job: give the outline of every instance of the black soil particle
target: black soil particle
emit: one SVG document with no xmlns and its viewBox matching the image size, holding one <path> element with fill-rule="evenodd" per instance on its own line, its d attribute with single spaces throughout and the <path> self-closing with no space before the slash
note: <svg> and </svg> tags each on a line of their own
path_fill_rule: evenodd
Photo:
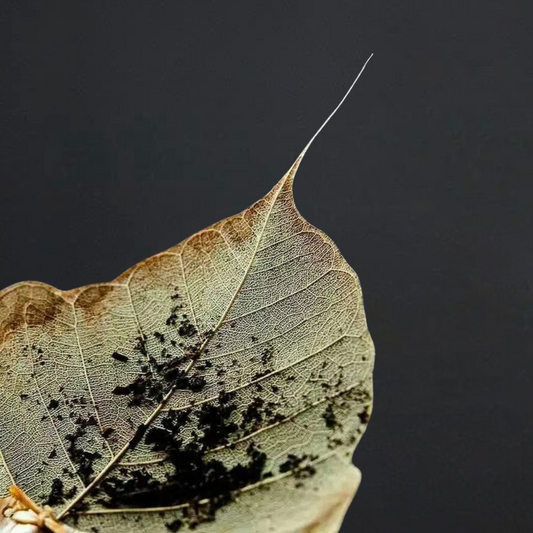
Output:
<svg viewBox="0 0 533 533">
<path fill-rule="evenodd" d="M 192 376 L 194 377 L 190 377 L 187 381 L 187 388 L 194 392 L 200 392 L 205 387 L 206 383 L 205 378 L 202 376 Z"/>
<path fill-rule="evenodd" d="M 165 524 L 168 530 L 174 533 L 178 532 L 182 527 L 183 525 L 183 521 L 179 519 L 177 519 L 169 523 Z"/>
<path fill-rule="evenodd" d="M 109 427 L 102 431 L 102 436 L 107 439 L 108 438 L 115 432 L 114 428 Z"/>
<path fill-rule="evenodd" d="M 337 419 L 334 411 L 332 405 L 328 405 L 325 410 L 322 416 L 325 421 L 327 427 L 331 429 L 335 429 L 338 425 Z"/>
<path fill-rule="evenodd" d="M 75 433 L 66 435 L 66 439 L 68 443 L 67 452 L 70 458 L 76 467 L 77 472 L 84 482 L 86 484 L 88 484 L 94 475 L 93 463 L 102 457 L 98 452 L 94 452 L 94 453 L 82 450 L 78 446 L 78 440 L 85 435 L 85 427 L 79 425 Z"/>
<path fill-rule="evenodd" d="M 188 358 L 196 361 L 200 356 L 201 354 L 200 347 L 198 346 L 192 346 L 186 351 L 186 355 Z"/>
<path fill-rule="evenodd" d="M 267 366 L 272 361 L 273 357 L 273 349 L 272 347 L 268 347 L 262 352 L 261 357 L 261 361 L 264 366 Z"/>
<path fill-rule="evenodd" d="M 196 332 L 196 328 L 191 324 L 187 321 L 186 322 L 184 321 L 178 330 L 179 335 L 183 337 L 189 337 L 195 334 Z"/>
<path fill-rule="evenodd" d="M 300 479 L 312 476 L 316 473 L 316 469 L 311 463 L 317 459 L 317 456 L 304 454 L 300 456 L 289 454 L 286 461 L 280 465 L 279 471 L 283 473 L 290 471 L 295 477 Z"/>
<path fill-rule="evenodd" d="M 64 486 L 62 480 L 56 477 L 52 482 L 52 487 L 46 503 L 51 506 L 56 506 L 64 503 L 65 499 L 64 498 Z"/>
<path fill-rule="evenodd" d="M 73 486 L 71 489 L 66 492 L 64 490 L 64 485 L 62 480 L 56 477 L 52 482 L 52 487 L 49 495 L 46 501 L 46 505 L 53 506 L 62 505 L 65 501 L 74 497 L 77 491 L 77 487 Z"/>
<path fill-rule="evenodd" d="M 141 441 L 145 434 L 147 430 L 147 426 L 143 424 L 141 424 L 137 429 L 134 435 L 129 444 L 129 446 L 131 449 L 135 448 L 140 441 Z"/>
<path fill-rule="evenodd" d="M 59 402 L 57 400 L 53 399 L 49 402 L 48 409 L 52 410 L 55 409 L 59 406 Z"/>
<path fill-rule="evenodd" d="M 365 407 L 365 408 L 362 412 L 358 413 L 358 416 L 362 424 L 368 424 L 368 423 L 370 419 L 370 415 L 368 407 Z"/>
<path fill-rule="evenodd" d="M 126 362 L 130 359 L 128 357 L 124 355 L 117 352 L 115 352 L 112 354 L 112 358 L 120 362 Z"/>
<path fill-rule="evenodd" d="M 152 446 L 153 451 L 164 451 L 172 447 L 174 443 L 173 433 L 163 428 L 153 427 L 148 430 L 146 436 L 145 443 Z"/>
<path fill-rule="evenodd" d="M 250 431 L 255 429 L 262 421 L 264 417 L 264 405 L 265 403 L 263 399 L 258 397 L 253 400 L 248 406 L 243 414 L 241 426 L 244 430 L 246 428 Z"/>
<path fill-rule="evenodd" d="M 198 414 L 198 419 L 199 427 L 203 432 L 203 436 L 201 444 L 208 449 L 216 447 L 220 445 L 228 444 L 229 438 L 238 428 L 237 425 L 229 420 L 232 414 L 236 409 L 236 405 L 232 403 L 226 403 L 220 405 L 206 404 L 202 405 Z"/>
<path fill-rule="evenodd" d="M 116 395 L 127 395 L 131 393 L 130 385 L 126 386 L 118 386 L 113 389 L 112 393 Z"/>
</svg>

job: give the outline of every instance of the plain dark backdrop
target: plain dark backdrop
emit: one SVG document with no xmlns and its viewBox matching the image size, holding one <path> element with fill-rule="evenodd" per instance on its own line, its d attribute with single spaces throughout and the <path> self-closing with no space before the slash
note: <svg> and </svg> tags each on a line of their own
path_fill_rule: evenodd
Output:
<svg viewBox="0 0 533 533">
<path fill-rule="evenodd" d="M 139 260 L 165 249 L 218 220 L 239 212 L 264 195 L 281 177 L 330 111 L 334 108 L 371 52 L 376 54 L 344 106 L 317 139 L 299 170 L 295 190 L 297 206 L 307 219 L 330 235 L 361 278 L 370 329 L 377 348 L 374 415 L 353 460 L 363 473 L 363 482 L 346 518 L 342 532 L 395 533 L 516 533 L 533 531 L 532 292 L 532 95 L 531 28 L 525 2 L 465 1 L 251 1 L 3 1 L 0 6 L 0 287 L 30 278 L 65 289 L 112 279 Z"/>
</svg>

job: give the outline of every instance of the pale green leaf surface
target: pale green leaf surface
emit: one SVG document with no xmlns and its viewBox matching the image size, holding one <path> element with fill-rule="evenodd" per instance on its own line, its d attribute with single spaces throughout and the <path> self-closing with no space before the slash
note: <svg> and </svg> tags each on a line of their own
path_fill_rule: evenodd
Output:
<svg viewBox="0 0 533 533">
<path fill-rule="evenodd" d="M 0 494 L 16 483 L 40 505 L 52 503 L 64 523 L 85 531 L 166 533 L 180 519 L 186 529 L 200 516 L 199 533 L 248 532 L 336 532 L 361 479 L 350 458 L 366 427 L 371 412 L 374 347 L 367 329 L 359 280 L 329 237 L 305 221 L 295 207 L 291 185 L 303 154 L 273 190 L 247 210 L 207 228 L 178 245 L 131 268 L 114 281 L 64 292 L 39 282 L 21 283 L 0 291 Z M 207 478 L 185 495 L 176 490 L 176 461 L 146 438 L 153 431 L 165 432 L 171 422 L 175 451 L 192 445 L 205 465 L 219 464 L 233 476 L 241 467 L 251 479 L 222 495 L 232 494 L 234 501 L 214 504 L 219 486 Z M 119 499 L 113 497 L 110 481 L 122 487 L 141 477 L 150 481 L 148 490 L 136 482 Z M 129 387 L 134 383 L 149 384 L 143 394 L 117 394 L 117 387 Z M 169 368 L 181 370 L 180 382 L 165 376 Z M 152 487 L 166 485 L 168 489 L 162 499 Z M 216 417 L 202 421 L 211 408 Z M 214 513 L 214 521 L 205 521 L 209 511 Z M 233 406 L 229 413 L 222 411 L 228 402 Z M 260 467 L 251 468 L 260 453 Z"/>
</svg>

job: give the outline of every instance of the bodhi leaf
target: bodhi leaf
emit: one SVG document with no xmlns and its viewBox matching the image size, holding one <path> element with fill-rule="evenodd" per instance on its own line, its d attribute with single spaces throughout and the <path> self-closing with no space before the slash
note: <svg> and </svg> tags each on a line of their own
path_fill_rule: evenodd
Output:
<svg viewBox="0 0 533 533">
<path fill-rule="evenodd" d="M 361 477 L 351 463 L 352 454 L 367 425 L 371 411 L 374 347 L 367 329 L 359 280 L 331 240 L 301 217 L 293 201 L 292 182 L 307 147 L 289 171 L 267 195 L 245 211 L 201 231 L 175 247 L 139 263 L 113 281 L 64 292 L 41 282 L 19 283 L 0 292 L 0 493 L 6 494 L 11 484 L 20 487 L 41 507 L 48 505 L 57 510 L 52 522 L 65 531 L 156 533 L 196 527 L 200 533 L 279 532 L 337 532 Z M 0 527 L 29 527 L 5 518 Z"/>
</svg>

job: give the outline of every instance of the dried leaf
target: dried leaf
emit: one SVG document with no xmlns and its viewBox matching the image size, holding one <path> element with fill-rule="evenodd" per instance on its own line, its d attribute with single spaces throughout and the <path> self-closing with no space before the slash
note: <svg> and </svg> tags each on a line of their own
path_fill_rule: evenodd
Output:
<svg viewBox="0 0 533 533">
<path fill-rule="evenodd" d="M 367 329 L 359 280 L 330 239 L 303 219 L 293 203 L 292 181 L 305 151 L 271 192 L 248 209 L 194 235 L 177 246 L 144 261 L 111 282 L 63 291 L 39 282 L 19 283 L 0 292 L 0 494 L 16 483 L 39 505 L 56 509 L 58 521 L 80 530 L 107 533 L 165 532 L 197 527 L 200 532 L 336 532 L 360 481 L 360 472 L 351 465 L 351 455 L 366 427 L 371 412 L 374 347 Z M 14 523 L 6 518 L 0 524 L 7 532 Z"/>
</svg>

